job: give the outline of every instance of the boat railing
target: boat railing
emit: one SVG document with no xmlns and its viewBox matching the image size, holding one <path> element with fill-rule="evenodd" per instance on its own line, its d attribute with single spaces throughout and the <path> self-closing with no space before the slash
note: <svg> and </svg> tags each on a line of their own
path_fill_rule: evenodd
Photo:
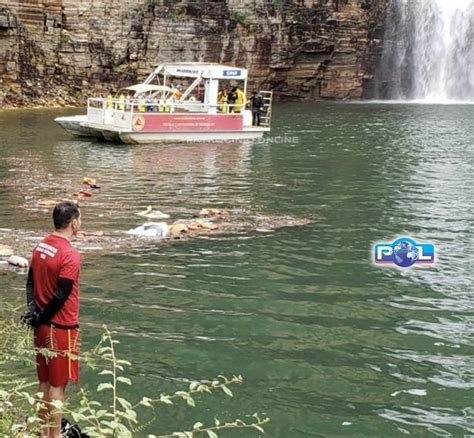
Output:
<svg viewBox="0 0 474 438">
<path fill-rule="evenodd" d="M 232 104 L 221 102 L 214 104 L 198 101 L 184 101 L 172 102 L 164 100 L 154 100 L 126 98 L 125 99 L 117 98 L 113 99 L 107 98 L 88 98 L 87 112 L 88 122 L 94 125 L 109 125 L 123 130 L 131 129 L 134 115 L 143 114 L 191 114 L 196 115 L 200 114 L 239 115 L 243 115 L 243 109 L 248 109 L 247 106 L 241 103 Z M 261 127 L 269 127 L 271 122 L 272 96 L 272 91 L 261 91 L 264 102 L 261 112 Z"/>
<path fill-rule="evenodd" d="M 241 103 L 236 104 L 220 103 L 215 104 L 205 103 L 198 101 L 168 102 L 149 102 L 138 100 L 128 100 L 122 101 L 118 99 L 109 100 L 101 98 L 90 98 L 88 101 L 88 108 L 93 114 L 96 110 L 98 113 L 106 109 L 111 109 L 117 111 L 133 111 L 134 113 L 151 112 L 157 112 L 161 113 L 172 112 L 180 112 L 179 110 L 191 109 L 195 112 L 210 113 L 210 110 L 216 109 L 218 113 L 234 113 L 233 109 L 238 108 L 239 112 L 244 105 Z"/>
</svg>

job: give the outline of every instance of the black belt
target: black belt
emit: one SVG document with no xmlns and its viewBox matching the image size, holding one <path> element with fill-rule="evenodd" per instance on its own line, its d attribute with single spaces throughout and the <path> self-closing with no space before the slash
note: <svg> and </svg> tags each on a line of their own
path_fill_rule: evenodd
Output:
<svg viewBox="0 0 474 438">
<path fill-rule="evenodd" d="M 79 328 L 79 324 L 73 325 L 64 325 L 56 323 L 49 322 L 44 324 L 50 326 L 54 328 L 71 330 L 72 329 L 77 329 Z"/>
</svg>

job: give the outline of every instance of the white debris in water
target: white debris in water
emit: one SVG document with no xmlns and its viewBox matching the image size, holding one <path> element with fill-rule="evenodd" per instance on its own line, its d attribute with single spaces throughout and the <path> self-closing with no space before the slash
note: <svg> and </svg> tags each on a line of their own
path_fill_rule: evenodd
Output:
<svg viewBox="0 0 474 438">
<path fill-rule="evenodd" d="M 427 395 L 427 391 L 423 389 L 411 389 L 406 391 L 408 394 L 420 396 L 425 396 Z"/>
<path fill-rule="evenodd" d="M 23 257 L 17 256 L 12 256 L 8 258 L 8 263 L 15 266 L 22 268 L 28 268 L 28 266 L 29 264 L 27 259 Z"/>
<path fill-rule="evenodd" d="M 421 396 L 425 396 L 427 395 L 427 391 L 424 389 L 408 389 L 410 390 L 405 390 L 397 391 L 391 394 L 392 397 L 394 397 L 402 393 L 406 393 L 412 395 Z"/>
<path fill-rule="evenodd" d="M 136 215 L 148 218 L 149 219 L 166 219 L 170 217 L 169 215 L 158 210 L 153 210 L 151 206 L 148 206 L 147 210 L 141 212 L 135 213 Z"/>
<path fill-rule="evenodd" d="M 382 370 L 379 366 L 373 365 L 368 365 L 369 368 L 377 372 L 382 372 Z"/>
<path fill-rule="evenodd" d="M 128 230 L 127 234 L 143 237 L 159 238 L 159 239 L 167 237 L 169 230 L 169 225 L 165 222 L 160 222 L 156 223 L 148 222 L 136 228 Z"/>
</svg>

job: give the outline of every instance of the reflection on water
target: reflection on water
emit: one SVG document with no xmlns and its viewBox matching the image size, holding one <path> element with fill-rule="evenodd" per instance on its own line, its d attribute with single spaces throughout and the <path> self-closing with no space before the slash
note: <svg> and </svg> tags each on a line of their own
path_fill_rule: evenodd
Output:
<svg viewBox="0 0 474 438">
<path fill-rule="evenodd" d="M 50 122 L 57 111 L 0 113 L 2 132 L 0 171 L 0 226 L 42 232 L 50 226 L 49 210 L 32 208 L 33 200 L 69 195 L 78 189 L 83 176 L 97 177 L 102 189 L 83 204 L 84 226 L 90 229 L 125 230 L 140 224 L 141 219 L 134 214 L 149 205 L 175 216 L 191 216 L 198 208 L 212 206 L 245 209 L 264 215 L 287 215 L 312 219 L 308 226 L 282 228 L 271 233 L 248 231 L 196 238 L 167 245 L 126 248 L 101 255 L 85 252 L 82 279 L 82 322 L 86 345 L 92 345 L 105 323 L 119 331 L 124 354 L 133 359 L 131 398 L 171 391 L 190 378 L 200 379 L 222 374 L 243 374 L 247 383 L 236 390 L 236 402 L 215 399 L 203 401 L 199 419 L 223 413 L 230 419 L 264 410 L 273 419 L 267 433 L 273 437 L 336 436 L 464 435 L 474 433 L 471 391 L 473 385 L 474 327 L 472 290 L 473 138 L 471 106 L 304 104 L 284 104 L 275 111 L 275 135 L 299 136 L 298 144 L 176 144 L 158 148 L 152 145 L 128 146 L 72 140 Z M 436 244 L 439 258 L 435 266 L 402 270 L 376 268 L 369 262 L 372 243 L 402 235 Z M 6 298 L 22 293 L 24 278 L 9 272 L 1 279 Z M 174 430 L 182 428 L 186 412 L 163 412 L 159 422 Z M 84 373 L 84 382 L 95 382 L 93 373 Z"/>
</svg>

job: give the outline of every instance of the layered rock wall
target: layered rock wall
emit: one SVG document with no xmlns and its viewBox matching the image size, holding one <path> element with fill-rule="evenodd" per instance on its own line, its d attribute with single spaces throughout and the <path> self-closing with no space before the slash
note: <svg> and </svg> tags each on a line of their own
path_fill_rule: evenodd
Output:
<svg viewBox="0 0 474 438">
<path fill-rule="evenodd" d="M 373 73 L 386 0 L 93 0 L 0 0 L 0 104 L 11 105 L 83 104 L 87 96 L 98 94 L 140 81 L 160 62 L 196 61 L 225 63 L 249 68 L 253 87 L 271 88 L 282 98 L 315 99 L 335 99 L 360 98 Z"/>
</svg>

